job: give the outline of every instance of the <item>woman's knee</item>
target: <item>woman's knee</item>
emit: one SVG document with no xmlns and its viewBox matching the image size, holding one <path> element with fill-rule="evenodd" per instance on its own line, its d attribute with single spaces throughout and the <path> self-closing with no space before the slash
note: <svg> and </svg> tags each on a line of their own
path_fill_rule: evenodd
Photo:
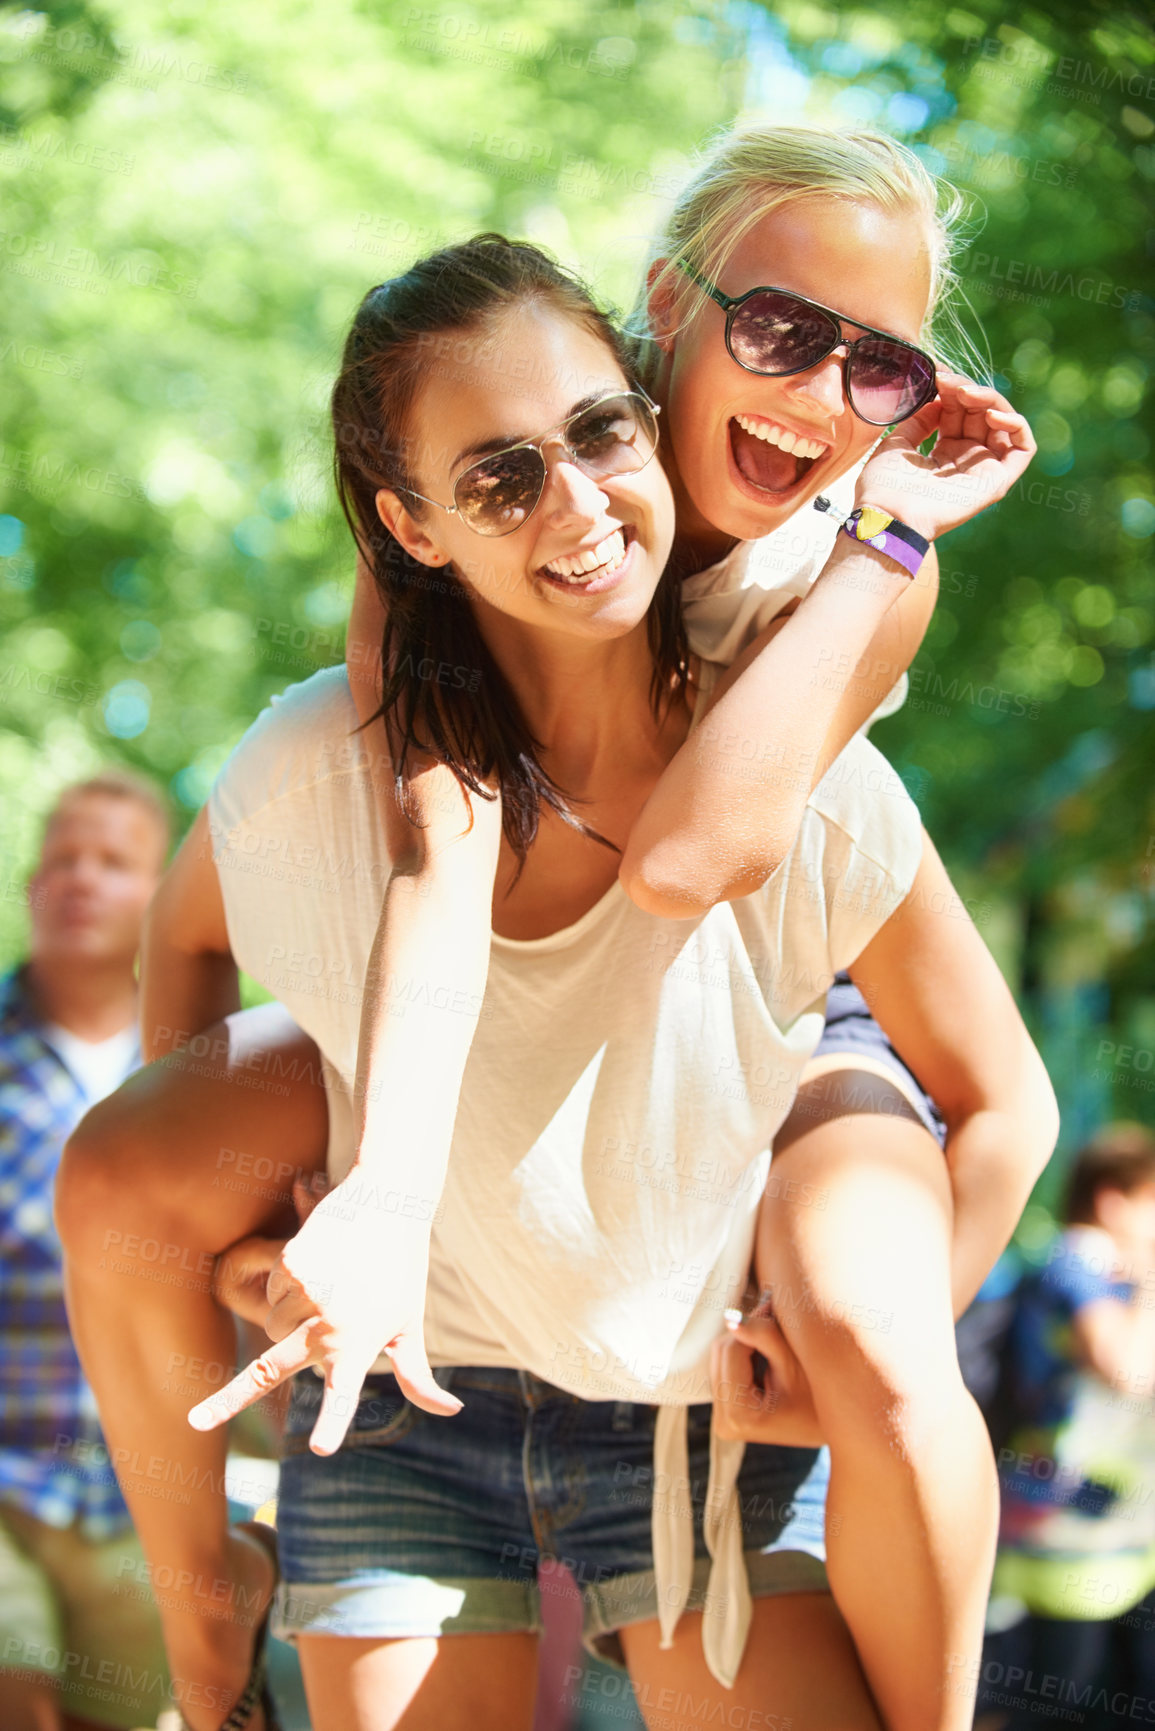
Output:
<svg viewBox="0 0 1155 1731">
<path fill-rule="evenodd" d="M 814 1386 L 828 1385 L 831 1400 L 871 1398 L 895 1406 L 921 1402 L 929 1389 L 939 1391 L 958 1377 L 950 1288 L 950 1196 L 940 1150 L 921 1125 L 882 1125 L 875 1118 L 831 1122 L 801 1139 L 772 1168 L 758 1229 L 757 1278 L 772 1291 L 775 1312 Z"/>
<path fill-rule="evenodd" d="M 839 1256 L 838 1234 L 825 1255 L 814 1256 L 825 1241 L 809 1242 L 801 1256 L 796 1243 L 787 1239 L 769 1281 L 775 1317 L 804 1369 L 824 1423 L 860 1423 L 864 1412 L 875 1412 L 919 1429 L 963 1392 L 944 1265 L 941 1270 L 919 1269 L 912 1281 L 893 1280 L 891 1268 L 876 1269 L 871 1258 L 857 1268 L 850 1257 Z"/>
<path fill-rule="evenodd" d="M 920 1447 L 943 1427 L 947 1414 L 969 1399 L 961 1379 L 953 1333 L 948 1322 L 940 1331 L 920 1325 L 916 1330 L 905 1330 L 893 1311 L 867 1302 L 834 1299 L 820 1305 L 811 1299 L 786 1320 L 779 1309 L 783 1298 L 788 1306 L 791 1294 L 776 1295 L 776 1308 L 807 1375 L 824 1432 L 833 1446 L 844 1436 L 857 1446 L 867 1444 L 869 1437 L 907 1439 L 912 1447 Z M 917 1306 L 917 1295 L 911 1294 L 910 1306 Z"/>
<path fill-rule="evenodd" d="M 91 1108 L 69 1136 L 64 1148 L 55 1184 L 55 1216 L 57 1228 L 66 1250 L 73 1255 L 92 1239 L 94 1230 L 102 1226 L 111 1206 L 121 1213 L 147 1189 L 148 1161 L 143 1159 L 137 1113 L 121 1099 L 119 1091 Z"/>
<path fill-rule="evenodd" d="M 264 1229 L 272 1235 L 294 1229 L 293 1182 L 324 1169 L 328 1137 L 325 1089 L 318 1076 L 316 1048 L 276 1005 L 234 1015 L 201 1036 L 215 1056 L 207 1065 L 190 1046 L 146 1066 L 87 1114 L 66 1145 L 57 1184 L 57 1225 L 66 1248 L 77 1260 L 98 1243 L 108 1222 L 125 1229 L 141 1221 L 154 1233 L 162 1226 L 172 1241 L 214 1252 Z"/>
<path fill-rule="evenodd" d="M 120 1089 L 90 1109 L 65 1144 L 56 1186 L 56 1223 L 66 1251 L 76 1261 L 104 1246 L 108 1227 L 131 1231 L 139 1226 L 181 1243 L 217 1251 L 253 1229 L 245 1196 L 222 1183 L 222 1148 L 210 1129 L 229 1105 L 220 1083 L 198 1082 L 192 1090 L 179 1062 L 161 1059 L 135 1073 Z M 273 1212 L 266 1200 L 261 1211 Z"/>
</svg>

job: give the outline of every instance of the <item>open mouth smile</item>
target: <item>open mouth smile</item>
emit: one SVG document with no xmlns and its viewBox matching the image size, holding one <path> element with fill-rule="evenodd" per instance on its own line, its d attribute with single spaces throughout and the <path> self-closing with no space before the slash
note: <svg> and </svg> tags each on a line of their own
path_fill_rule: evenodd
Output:
<svg viewBox="0 0 1155 1731">
<path fill-rule="evenodd" d="M 732 461 L 743 481 L 760 492 L 783 496 L 800 486 L 812 467 L 828 453 L 832 446 L 826 441 L 800 434 L 764 416 L 741 414 L 731 418 L 729 425 L 729 442 Z"/>
</svg>

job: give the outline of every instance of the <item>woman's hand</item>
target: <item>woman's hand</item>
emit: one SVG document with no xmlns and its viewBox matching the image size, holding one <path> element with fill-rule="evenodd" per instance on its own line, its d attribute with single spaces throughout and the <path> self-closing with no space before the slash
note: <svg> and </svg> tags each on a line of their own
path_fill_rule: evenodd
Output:
<svg viewBox="0 0 1155 1731">
<path fill-rule="evenodd" d="M 253 1235 L 236 1242 L 215 1259 L 212 1282 L 213 1295 L 217 1303 L 266 1332 L 271 1305 L 267 1289 L 270 1276 L 279 1263 L 290 1238 Z M 329 1187 L 327 1175 L 319 1171 L 311 1174 L 308 1180 L 298 1177 L 293 1184 L 293 1201 L 299 1227 L 303 1225 Z"/>
<path fill-rule="evenodd" d="M 937 397 L 893 431 L 869 459 L 856 486 L 856 503 L 880 507 L 930 540 L 955 528 L 1004 496 L 1025 471 L 1037 448 L 1028 424 L 993 387 L 977 385 L 958 374 L 939 370 Z M 923 456 L 918 447 L 933 434 L 938 434 L 930 454 Z"/>
<path fill-rule="evenodd" d="M 727 1331 L 713 1342 L 710 1367 L 715 1430 L 724 1438 L 796 1447 L 818 1447 L 824 1443 L 808 1381 L 800 1363 L 773 1316 L 754 1313 L 743 1320 L 730 1320 L 737 1313 L 727 1313 Z M 753 1359 L 756 1352 L 766 1359 L 761 1388 L 755 1379 Z"/>
<path fill-rule="evenodd" d="M 258 1326 L 266 1332 L 270 1306 L 267 1289 L 270 1276 L 290 1240 L 253 1235 L 236 1243 L 216 1258 L 212 1284 L 213 1295 L 218 1304 L 245 1320 Z"/>
<path fill-rule="evenodd" d="M 316 1365 L 323 1371 L 325 1386 L 321 1407 L 310 1441 L 314 1452 L 328 1455 L 340 1447 L 355 1410 L 365 1376 L 381 1351 L 388 1353 L 401 1391 L 412 1403 L 432 1413 L 449 1417 L 463 1404 L 436 1384 L 423 1345 L 423 1313 L 428 1265 L 429 1232 L 412 1222 L 383 1212 L 375 1200 L 377 1189 L 355 1170 L 310 1210 L 299 1232 L 271 1259 L 272 1240 L 247 1240 L 225 1255 L 235 1260 L 235 1275 L 217 1277 L 221 1291 L 236 1293 L 248 1314 L 261 1321 L 275 1344 L 220 1391 L 190 1411 L 189 1422 L 200 1431 L 215 1428 L 307 1366 Z M 254 1291 L 262 1264 L 271 1260 L 264 1315 Z"/>
</svg>

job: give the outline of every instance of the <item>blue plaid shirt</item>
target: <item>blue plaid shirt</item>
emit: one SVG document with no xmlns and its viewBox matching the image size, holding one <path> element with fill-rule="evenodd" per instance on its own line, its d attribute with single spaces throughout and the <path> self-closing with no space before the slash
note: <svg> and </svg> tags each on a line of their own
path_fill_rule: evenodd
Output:
<svg viewBox="0 0 1155 1731">
<path fill-rule="evenodd" d="M 130 1523 L 101 1432 L 93 1394 L 82 1373 L 69 1330 L 63 1296 L 62 1249 L 52 1218 L 54 1184 L 63 1144 L 89 1105 L 85 1092 L 43 1036 L 22 968 L 0 978 L 0 1501 L 14 1503 L 31 1516 L 58 1528 L 78 1522 L 86 1537 L 101 1539 Z"/>
</svg>

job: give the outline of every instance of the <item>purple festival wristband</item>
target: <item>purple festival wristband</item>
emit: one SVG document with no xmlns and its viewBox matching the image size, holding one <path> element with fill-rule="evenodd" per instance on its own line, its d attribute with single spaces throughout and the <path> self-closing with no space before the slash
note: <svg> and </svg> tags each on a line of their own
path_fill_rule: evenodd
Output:
<svg viewBox="0 0 1155 1731">
<path fill-rule="evenodd" d="M 843 532 L 854 541 L 872 546 L 897 562 L 913 577 L 918 573 L 929 547 L 929 542 L 915 531 L 877 507 L 866 506 L 855 509 L 842 523 Z M 837 511 L 826 497 L 820 496 L 814 500 L 814 508 L 837 515 Z"/>
</svg>

